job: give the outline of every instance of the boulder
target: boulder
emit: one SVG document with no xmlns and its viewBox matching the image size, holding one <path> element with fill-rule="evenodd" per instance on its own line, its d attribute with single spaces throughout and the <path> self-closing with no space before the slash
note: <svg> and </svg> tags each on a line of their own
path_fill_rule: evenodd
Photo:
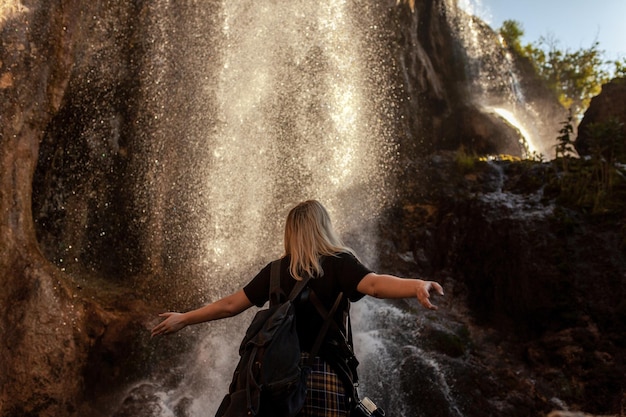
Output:
<svg viewBox="0 0 626 417">
<path fill-rule="evenodd" d="M 615 121 L 622 124 L 621 129 L 621 138 L 615 138 L 621 142 L 617 147 L 620 151 L 616 159 L 622 162 L 626 162 L 626 78 L 617 78 L 603 86 L 600 94 L 592 99 L 590 105 L 578 127 L 578 134 L 575 141 L 575 148 L 580 155 L 589 155 L 591 152 L 592 131 L 590 131 L 590 127 L 595 124 L 600 124 Z"/>
</svg>

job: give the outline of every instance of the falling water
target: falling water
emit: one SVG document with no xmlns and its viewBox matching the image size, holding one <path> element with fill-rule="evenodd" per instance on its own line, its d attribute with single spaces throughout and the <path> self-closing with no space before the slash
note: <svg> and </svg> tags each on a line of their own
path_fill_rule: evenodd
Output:
<svg viewBox="0 0 626 417">
<path fill-rule="evenodd" d="M 515 115 L 508 110 L 503 108 L 494 107 L 488 110 L 490 110 L 499 116 L 508 123 L 514 128 L 518 130 L 520 135 L 523 139 L 521 144 L 524 149 L 524 156 L 530 156 L 533 152 L 537 152 L 540 148 L 535 144 L 536 136 L 530 133 L 525 127 L 515 116 Z"/>
<path fill-rule="evenodd" d="M 145 209 L 152 232 L 146 237 L 153 251 L 173 252 L 188 249 L 182 270 L 198 274 L 192 285 L 203 294 L 202 301 L 214 300 L 244 285 L 263 264 L 281 255 L 283 222 L 289 208 L 303 199 L 317 198 L 327 206 L 338 231 L 370 267 L 376 266 L 376 219 L 393 196 L 390 174 L 394 156 L 393 109 L 383 49 L 373 41 L 381 30 L 375 7 L 341 0 L 272 2 L 237 1 L 210 5 L 211 12 L 199 10 L 183 36 L 194 48 L 180 58 L 187 78 L 184 83 L 193 88 L 171 98 L 160 89 L 161 62 L 177 49 L 169 35 L 178 29 L 169 3 L 154 6 L 155 23 L 153 36 L 157 41 L 149 66 L 152 79 L 144 85 L 145 95 L 155 102 L 149 122 L 156 137 L 164 130 L 176 139 L 168 143 L 152 142 L 145 144 L 148 163 L 141 186 L 150 188 L 142 192 L 155 202 Z M 213 415 L 226 390 L 237 359 L 237 347 L 250 316 L 247 311 L 243 316 L 183 331 L 179 337 L 199 336 L 183 368 L 164 371 L 182 375 L 176 385 L 159 388 L 160 380 L 144 381 L 129 391 L 147 383 L 155 386 L 162 416 L 176 415 L 175 409 L 185 404 L 192 416 Z M 180 233 L 191 238 L 176 249 L 167 242 L 168 212 L 175 216 L 185 210 L 188 221 Z M 203 30 L 212 38 L 202 50 Z M 212 26 L 208 28 L 201 22 L 204 17 Z"/>
<path fill-rule="evenodd" d="M 289 208 L 303 199 L 320 199 L 329 210 L 338 231 L 369 263 L 375 263 L 375 226 L 377 217 L 393 196 L 392 172 L 396 150 L 395 116 L 386 49 L 377 43 L 383 29 L 377 19 L 383 19 L 382 7 L 338 0 L 317 2 L 291 1 L 286 3 L 238 1 L 183 6 L 164 1 L 149 5 L 149 33 L 143 35 L 150 50 L 143 64 L 146 76 L 141 85 L 146 108 L 138 123 L 144 142 L 135 153 L 143 155 L 135 185 L 144 228 L 142 239 L 152 270 L 195 277 L 191 286 L 226 293 L 243 284 L 254 270 L 282 251 L 282 226 Z M 175 288 L 174 294 L 183 299 L 189 298 L 183 289 Z M 172 284 L 165 280 L 157 283 L 170 292 Z"/>
<path fill-rule="evenodd" d="M 276 253 L 276 246 L 269 251 L 259 243 L 278 238 L 286 208 L 303 199 L 318 198 L 332 210 L 337 226 L 343 231 L 360 228 L 376 217 L 385 201 L 384 185 L 391 141 L 387 127 L 378 115 L 386 97 L 379 86 L 372 85 L 363 62 L 363 49 L 377 46 L 364 44 L 362 27 L 355 26 L 346 2 L 328 1 L 313 4 L 309 2 L 263 3 L 245 6 L 237 2 L 224 2 L 221 45 L 220 67 L 214 89 L 207 92 L 216 96 L 215 117 L 218 121 L 211 135 L 212 147 L 203 177 L 208 178 L 203 192 L 211 220 L 205 226 L 205 250 L 211 263 L 222 264 L 236 255 L 239 262 L 247 264 Z"/>
</svg>

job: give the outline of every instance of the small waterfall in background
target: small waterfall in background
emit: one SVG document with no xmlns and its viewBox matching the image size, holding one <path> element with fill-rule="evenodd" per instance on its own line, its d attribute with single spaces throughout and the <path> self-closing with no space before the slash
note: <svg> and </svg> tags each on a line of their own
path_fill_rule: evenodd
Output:
<svg viewBox="0 0 626 417">
<path fill-rule="evenodd" d="M 476 103 L 487 113 L 495 114 L 519 133 L 522 157 L 530 157 L 534 155 L 543 155 L 544 159 L 551 159 L 554 155 L 554 148 L 559 127 L 552 118 L 542 113 L 546 110 L 529 101 L 520 84 L 520 75 L 517 71 L 510 52 L 503 46 L 500 38 L 490 37 L 484 29 L 485 23 L 477 18 L 490 15 L 480 0 L 461 0 L 457 9 L 456 1 L 450 1 L 448 9 L 457 37 L 464 44 L 464 51 L 467 57 L 467 71 L 470 79 L 469 90 Z"/>
</svg>

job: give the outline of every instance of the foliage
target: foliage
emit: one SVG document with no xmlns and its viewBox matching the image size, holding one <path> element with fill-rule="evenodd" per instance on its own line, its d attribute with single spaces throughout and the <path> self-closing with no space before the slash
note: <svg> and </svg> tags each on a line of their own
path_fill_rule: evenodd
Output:
<svg viewBox="0 0 626 417">
<path fill-rule="evenodd" d="M 592 159 L 595 163 L 595 173 L 598 183 L 604 191 L 612 188 L 615 171 L 615 163 L 624 156 L 624 143 L 622 135 L 623 124 L 614 118 L 606 122 L 590 124 L 587 128 L 589 136 L 590 148 Z"/>
<path fill-rule="evenodd" d="M 470 172 L 474 169 L 475 164 L 478 159 L 476 155 L 472 153 L 472 154 L 468 153 L 468 152 L 464 146 L 462 146 L 455 152 L 455 163 L 460 172 L 463 174 Z"/>
<path fill-rule="evenodd" d="M 502 26 L 499 30 L 500 35 L 507 46 L 512 49 L 520 55 L 523 55 L 523 51 L 521 43 L 521 38 L 524 36 L 524 32 L 519 23 L 513 20 L 507 20 L 503 22 Z"/>
<path fill-rule="evenodd" d="M 607 122 L 590 124 L 588 127 L 589 143 L 591 154 L 589 159 L 569 159 L 562 152 L 563 172 L 560 177 L 560 198 L 562 203 L 569 204 L 589 209 L 593 213 L 603 213 L 611 210 L 615 206 L 623 205 L 623 195 L 626 188 L 626 178 L 620 170 L 619 159 L 626 157 L 626 152 L 622 132 L 623 124 L 614 119 Z M 557 148 L 561 145 L 561 152 L 569 147 L 569 121 L 564 124 Z"/>
<path fill-rule="evenodd" d="M 626 162 L 623 158 L 626 152 L 623 135 L 623 123 L 614 117 L 605 122 L 590 123 L 587 127 L 587 132 L 590 137 L 590 148 L 593 154 L 595 152 L 607 160 L 608 163 L 612 164 L 617 161 Z"/>
<path fill-rule="evenodd" d="M 573 118 L 570 111 L 567 121 L 562 123 L 563 127 L 559 131 L 559 135 L 557 138 L 558 143 L 555 146 L 555 155 L 556 159 L 561 158 L 563 166 L 563 171 L 567 173 L 568 169 L 569 159 L 575 155 L 574 141 L 572 139 L 573 132 L 574 130 L 572 122 Z"/>
<path fill-rule="evenodd" d="M 623 58 L 620 60 L 613 61 L 614 67 L 614 77 L 617 78 L 626 78 L 626 58 Z"/>
<path fill-rule="evenodd" d="M 540 76 L 546 80 L 549 86 L 557 92 L 560 102 L 576 116 L 580 116 L 589 105 L 591 98 L 600 93 L 602 84 L 608 82 L 608 75 L 602 68 L 601 52 L 598 48 L 598 42 L 594 43 L 591 47 L 573 52 L 562 52 L 553 45 L 546 47 L 545 39 L 541 38 L 535 49 L 530 49 L 532 58 Z"/>
<path fill-rule="evenodd" d="M 541 153 L 534 150 L 533 151 L 528 154 L 527 154 L 525 159 L 534 162 L 543 163 L 544 161 L 544 155 Z"/>
</svg>

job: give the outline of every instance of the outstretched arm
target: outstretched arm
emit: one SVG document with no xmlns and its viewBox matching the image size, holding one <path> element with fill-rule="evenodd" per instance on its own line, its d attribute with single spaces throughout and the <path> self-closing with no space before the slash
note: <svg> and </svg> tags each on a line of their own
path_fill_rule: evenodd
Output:
<svg viewBox="0 0 626 417">
<path fill-rule="evenodd" d="M 433 281 L 426 281 L 419 279 L 407 279 L 385 274 L 370 273 L 362 279 L 357 287 L 358 292 L 378 298 L 388 299 L 389 298 L 405 298 L 416 297 L 423 306 L 434 311 L 438 308 L 430 302 L 430 291 L 434 290 L 440 295 L 444 294 L 441 285 Z"/>
<path fill-rule="evenodd" d="M 166 319 L 154 327 L 151 332 L 152 336 L 173 333 L 189 325 L 220 319 L 234 316 L 249 308 L 253 305 L 248 298 L 242 289 L 234 293 L 215 302 L 185 313 L 166 312 L 158 315 Z"/>
</svg>

